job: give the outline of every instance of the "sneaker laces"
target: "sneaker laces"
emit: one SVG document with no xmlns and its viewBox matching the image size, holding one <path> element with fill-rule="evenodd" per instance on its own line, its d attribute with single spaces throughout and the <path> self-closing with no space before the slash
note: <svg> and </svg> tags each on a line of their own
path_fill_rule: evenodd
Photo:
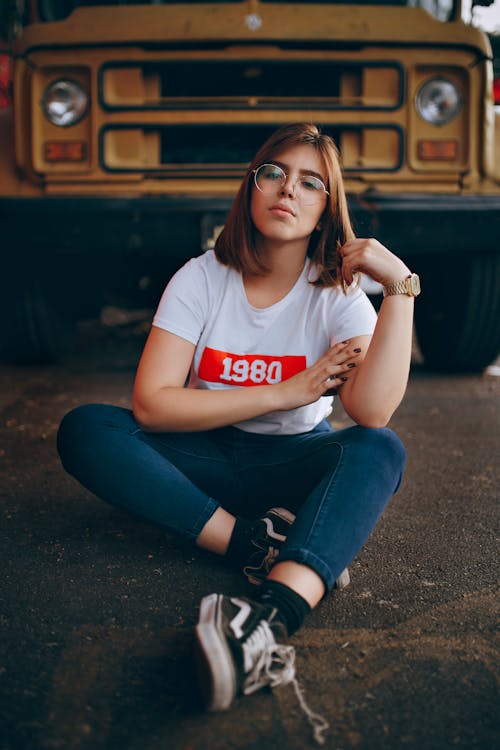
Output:
<svg viewBox="0 0 500 750">
<path fill-rule="evenodd" d="M 325 744 L 325 734 L 329 727 L 329 722 L 321 715 L 311 709 L 305 698 L 304 692 L 295 675 L 295 647 L 276 643 L 273 633 L 267 621 L 262 620 L 243 645 L 244 669 L 248 674 L 243 687 L 243 693 L 249 695 L 267 685 L 271 687 L 292 683 L 298 702 L 312 729 L 314 740 L 320 745 Z"/>
<path fill-rule="evenodd" d="M 244 694 L 250 694 L 267 685 L 272 687 L 287 684 L 293 680 L 295 675 L 295 649 L 291 646 L 276 643 L 273 633 L 267 621 L 262 620 L 242 646 L 244 661 L 244 669 L 248 674 L 243 687 Z"/>
<path fill-rule="evenodd" d="M 325 734 L 329 727 L 329 722 L 321 715 L 311 709 L 305 698 L 303 690 L 295 676 L 291 681 L 300 706 L 306 717 L 312 729 L 314 739 L 319 745 L 323 745 L 325 742 Z"/>
</svg>

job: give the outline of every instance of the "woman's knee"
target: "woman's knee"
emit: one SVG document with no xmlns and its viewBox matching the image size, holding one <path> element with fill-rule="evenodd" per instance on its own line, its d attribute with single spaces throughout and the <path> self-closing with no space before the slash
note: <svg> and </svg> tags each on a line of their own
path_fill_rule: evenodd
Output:
<svg viewBox="0 0 500 750">
<path fill-rule="evenodd" d="M 380 469 L 384 468 L 388 472 L 393 472 L 395 486 L 394 493 L 399 488 L 406 463 L 406 450 L 399 436 L 391 429 L 387 427 L 380 428 L 359 428 L 364 431 L 363 440 L 365 443 L 365 450 L 369 451 L 372 457 L 376 462 Z"/>
<path fill-rule="evenodd" d="M 68 412 L 63 418 L 59 427 L 58 434 L 58 441 L 81 434 L 82 431 L 87 431 L 89 427 L 101 421 L 102 417 L 102 410 L 104 405 L 96 404 L 85 404 L 77 407 Z"/>
<path fill-rule="evenodd" d="M 64 465 L 83 442 L 88 445 L 90 441 L 95 440 L 100 433 L 110 429 L 131 426 L 133 419 L 129 411 L 118 407 L 102 404 L 86 404 L 74 408 L 63 417 L 57 433 L 57 449 Z M 122 424 L 125 420 L 127 425 Z"/>
<path fill-rule="evenodd" d="M 384 451 L 391 452 L 404 458 L 406 454 L 405 448 L 397 434 L 391 429 L 387 427 L 376 428 L 360 426 L 358 425 L 346 430 L 347 444 L 357 444 L 369 450 Z"/>
<path fill-rule="evenodd" d="M 399 436 L 391 429 L 387 427 L 383 427 L 381 428 L 376 428 L 371 430 L 372 433 L 375 433 L 374 438 L 385 452 L 393 455 L 396 462 L 404 465 L 406 461 L 406 450 Z"/>
<path fill-rule="evenodd" d="M 378 428 L 372 428 L 360 426 L 356 426 L 347 430 L 342 441 L 346 447 L 354 448 L 356 455 L 356 459 L 360 466 L 367 466 L 372 465 L 379 471 L 393 472 L 396 489 L 399 487 L 406 462 L 406 450 L 398 435 L 391 429 L 386 427 Z"/>
</svg>

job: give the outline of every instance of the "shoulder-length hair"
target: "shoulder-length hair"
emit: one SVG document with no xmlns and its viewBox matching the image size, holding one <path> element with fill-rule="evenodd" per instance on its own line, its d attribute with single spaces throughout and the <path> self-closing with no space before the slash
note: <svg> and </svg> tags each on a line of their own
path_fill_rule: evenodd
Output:
<svg viewBox="0 0 500 750">
<path fill-rule="evenodd" d="M 350 220 L 337 147 L 331 137 L 320 132 L 316 125 L 308 123 L 295 123 L 282 126 L 259 149 L 249 167 L 237 193 L 225 225 L 215 244 L 215 253 L 218 260 L 243 274 L 264 275 L 270 271 L 256 241 L 256 232 L 250 213 L 251 192 L 254 188 L 253 171 L 262 164 L 271 162 L 288 148 L 306 144 L 314 147 L 322 159 L 326 170 L 328 195 L 326 205 L 320 221 L 320 229 L 313 231 L 309 243 L 307 254 L 317 266 L 318 275 L 314 283 L 321 287 L 333 286 L 341 283 L 339 248 L 349 239 L 353 238 L 354 234 Z"/>
</svg>

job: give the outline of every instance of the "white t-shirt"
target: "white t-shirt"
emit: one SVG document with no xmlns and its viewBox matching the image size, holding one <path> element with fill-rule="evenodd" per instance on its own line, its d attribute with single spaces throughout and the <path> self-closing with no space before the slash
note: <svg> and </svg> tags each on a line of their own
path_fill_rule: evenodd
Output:
<svg viewBox="0 0 500 750">
<path fill-rule="evenodd" d="M 344 293 L 340 287 L 321 288 L 312 285 L 307 279 L 314 278 L 315 266 L 307 259 L 302 274 L 288 294 L 275 304 L 263 309 L 253 307 L 248 303 L 241 274 L 217 261 L 213 250 L 187 262 L 172 278 L 165 290 L 153 320 L 153 325 L 182 337 L 196 346 L 188 387 L 203 389 L 222 389 L 272 384 L 288 378 L 311 365 L 333 344 L 353 337 L 373 333 L 376 321 L 376 313 L 364 292 L 357 288 Z M 312 404 L 287 411 L 276 411 L 233 425 L 245 431 L 268 434 L 295 434 L 309 431 L 332 412 L 333 397 L 322 397 Z"/>
</svg>

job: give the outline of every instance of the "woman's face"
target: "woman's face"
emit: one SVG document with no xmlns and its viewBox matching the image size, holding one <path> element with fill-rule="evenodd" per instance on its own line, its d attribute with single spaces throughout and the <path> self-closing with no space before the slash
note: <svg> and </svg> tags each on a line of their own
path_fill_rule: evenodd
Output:
<svg viewBox="0 0 500 750">
<path fill-rule="evenodd" d="M 261 192 L 253 183 L 250 205 L 251 218 L 258 232 L 265 238 L 270 240 L 286 242 L 308 239 L 318 225 L 326 205 L 327 195 L 322 189 L 313 198 L 316 202 L 310 205 L 311 196 L 299 187 L 299 182 L 309 175 L 319 178 L 328 190 L 326 170 L 321 156 L 312 145 L 303 144 L 292 147 L 280 153 L 269 162 L 280 167 L 286 175 L 286 182 L 282 186 L 277 179 L 275 190 L 272 185 L 266 185 L 266 192 Z M 272 192 L 267 192 L 268 187 Z"/>
</svg>

